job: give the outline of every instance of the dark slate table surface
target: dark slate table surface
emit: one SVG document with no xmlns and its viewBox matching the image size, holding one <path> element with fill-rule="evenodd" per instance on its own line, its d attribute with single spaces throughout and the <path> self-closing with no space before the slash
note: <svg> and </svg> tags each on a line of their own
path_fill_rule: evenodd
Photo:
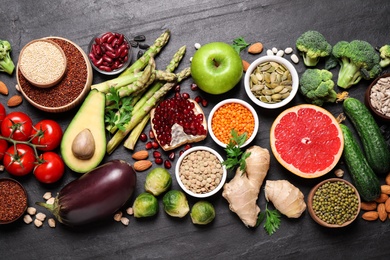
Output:
<svg viewBox="0 0 390 260">
<path fill-rule="evenodd" d="M 171 39 L 157 59 L 157 66 L 163 67 L 180 46 L 187 45 L 187 52 L 179 69 L 188 66 L 195 50 L 194 42 L 203 44 L 214 41 L 230 42 L 241 35 L 249 42 L 261 41 L 266 49 L 293 47 L 297 37 L 307 30 L 317 30 L 323 33 L 332 45 L 341 40 L 359 39 L 369 41 L 374 47 L 390 43 L 390 2 L 378 0 L 369 1 L 339 0 L 318 1 L 301 0 L 297 1 L 277 0 L 242 1 L 204 0 L 130 1 L 126 0 L 110 1 L 65 0 L 59 1 L 39 0 L 33 1 L 3 0 L 0 9 L 0 39 L 8 39 L 13 45 L 12 57 L 16 61 L 23 46 L 33 39 L 49 36 L 60 36 L 73 41 L 86 51 L 89 42 L 94 35 L 107 31 L 119 31 L 130 37 L 144 33 L 150 45 L 166 28 L 171 30 Z M 112 220 L 79 229 L 71 229 L 59 224 L 53 229 L 46 224 L 40 228 L 25 224 L 21 221 L 11 225 L 0 227 L 0 259 L 9 259 L 212 259 L 388 259 L 390 252 L 389 245 L 390 232 L 389 221 L 369 223 L 359 219 L 350 226 L 342 229 L 327 229 L 316 224 L 306 211 L 300 219 L 282 218 L 280 229 L 272 236 L 267 235 L 263 228 L 247 229 L 234 213 L 230 212 L 227 203 L 219 193 L 209 200 L 216 206 L 216 217 L 214 222 L 206 226 L 194 226 L 188 215 L 183 219 L 170 218 L 162 210 L 155 218 L 138 220 L 131 218 L 127 227 Z M 76 178 L 77 174 L 67 171 L 62 181 L 56 185 L 48 186 L 41 185 L 31 176 L 20 180 L 28 191 L 30 204 L 42 200 L 42 196 L 47 190 L 55 193 L 68 182 Z M 320 179 L 308 180 L 295 177 L 278 164 L 272 155 L 272 160 L 267 179 L 287 179 L 302 190 L 306 196 L 312 187 L 322 179 L 332 177 L 332 172 Z M 45 118 L 57 119 L 65 130 L 76 110 L 60 114 L 51 114 L 40 111 L 24 101 L 22 105 L 6 111 L 26 111 L 35 122 Z M 260 130 L 253 143 L 269 149 L 269 130 L 274 119 L 282 110 L 268 111 L 257 108 L 260 119 Z M 207 117 L 212 106 L 223 99 L 235 97 L 249 101 L 244 92 L 242 82 L 225 95 L 213 96 L 199 93 L 210 101 L 205 111 Z M 109 156 L 103 160 L 122 159 L 132 162 L 131 153 L 122 146 Z M 363 81 L 349 90 L 351 95 L 363 101 L 364 91 L 371 81 Z M 1 73 L 0 79 L 10 87 L 10 95 L 15 94 L 16 77 Z M 342 112 L 342 104 L 333 104 L 324 106 L 335 115 Z M 136 194 L 140 193 L 146 173 L 139 173 Z M 250 62 L 262 55 L 250 55 L 243 51 L 240 56 Z M 192 80 L 188 79 L 181 84 L 182 90 L 192 93 L 189 89 Z M 94 84 L 109 78 L 94 72 Z M 209 138 L 199 144 L 211 146 L 223 153 Z M 263 190 L 257 202 L 264 211 L 265 205 Z M 300 75 L 305 69 L 301 61 L 296 67 Z M 302 103 L 302 97 L 298 95 L 290 105 Z M 8 97 L 0 96 L 0 102 L 6 103 Z M 2 172 L 0 177 L 9 177 L 8 173 Z M 143 144 L 139 143 L 135 149 L 142 149 Z M 189 198 L 191 205 L 198 200 Z M 173 188 L 179 188 L 174 179 Z M 343 178 L 350 180 L 348 173 Z M 174 167 L 169 171 L 174 174 Z"/>
</svg>

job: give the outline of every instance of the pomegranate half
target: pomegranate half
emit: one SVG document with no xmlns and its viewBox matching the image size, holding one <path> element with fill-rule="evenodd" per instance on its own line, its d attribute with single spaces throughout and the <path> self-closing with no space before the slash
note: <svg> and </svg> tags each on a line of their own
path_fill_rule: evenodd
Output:
<svg viewBox="0 0 390 260">
<path fill-rule="evenodd" d="M 155 108 L 151 110 L 151 125 L 155 138 L 163 150 L 166 151 L 172 150 L 184 144 L 198 142 L 204 140 L 207 136 L 207 124 L 205 116 L 202 109 L 197 102 L 191 99 L 182 97 L 181 95 L 175 95 L 174 97 L 164 100 Z"/>
</svg>

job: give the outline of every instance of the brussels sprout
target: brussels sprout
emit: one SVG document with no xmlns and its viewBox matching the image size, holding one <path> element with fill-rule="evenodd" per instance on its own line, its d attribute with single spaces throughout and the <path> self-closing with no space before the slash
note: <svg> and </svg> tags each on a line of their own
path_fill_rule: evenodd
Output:
<svg viewBox="0 0 390 260">
<path fill-rule="evenodd" d="M 199 201 L 193 205 L 190 215 L 193 223 L 194 224 L 206 225 L 207 224 L 214 220 L 215 216 L 215 211 L 214 207 L 210 202 L 204 201 Z"/>
<path fill-rule="evenodd" d="M 134 217 L 138 218 L 145 217 L 150 217 L 155 215 L 158 211 L 159 207 L 157 199 L 154 195 L 153 195 L 149 193 L 146 192 L 139 194 L 135 200 L 133 205 L 133 209 Z"/>
<path fill-rule="evenodd" d="M 165 212 L 169 215 L 173 217 L 177 217 L 181 218 L 185 216 L 189 211 L 190 210 L 186 196 L 182 191 L 176 190 L 170 190 L 164 195 L 163 200 L 163 204 Z"/>
<path fill-rule="evenodd" d="M 147 176 L 146 177 L 145 184 L 144 186 L 146 191 L 156 196 L 160 195 L 166 191 L 170 188 L 172 182 L 172 178 L 169 172 L 164 168 L 159 167 L 161 168 L 156 168 L 149 172 Z"/>
</svg>

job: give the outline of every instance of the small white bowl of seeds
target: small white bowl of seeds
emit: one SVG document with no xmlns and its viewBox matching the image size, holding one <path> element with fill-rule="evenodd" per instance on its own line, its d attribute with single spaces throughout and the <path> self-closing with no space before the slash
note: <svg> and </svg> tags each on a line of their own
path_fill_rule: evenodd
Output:
<svg viewBox="0 0 390 260">
<path fill-rule="evenodd" d="M 245 74 L 244 81 L 245 90 L 248 96 L 254 103 L 263 108 L 274 109 L 282 107 L 289 103 L 296 95 L 299 87 L 299 79 L 298 74 L 294 66 L 289 61 L 282 57 L 276 56 L 262 56 L 251 63 Z"/>
<path fill-rule="evenodd" d="M 226 181 L 227 175 L 226 167 L 222 165 L 223 159 L 215 150 L 205 146 L 196 146 L 185 151 L 178 159 L 175 170 L 176 179 L 180 187 L 189 195 L 198 198 L 204 198 L 212 196 L 220 191 Z"/>
</svg>

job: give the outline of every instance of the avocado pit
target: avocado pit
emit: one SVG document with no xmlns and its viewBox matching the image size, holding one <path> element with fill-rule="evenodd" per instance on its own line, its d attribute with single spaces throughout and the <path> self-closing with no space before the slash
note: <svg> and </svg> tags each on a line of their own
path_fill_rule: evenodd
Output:
<svg viewBox="0 0 390 260">
<path fill-rule="evenodd" d="M 95 140 L 90 130 L 91 129 L 86 128 L 77 134 L 72 143 L 72 152 L 75 157 L 82 160 L 87 160 L 92 158 L 95 152 Z"/>
</svg>

